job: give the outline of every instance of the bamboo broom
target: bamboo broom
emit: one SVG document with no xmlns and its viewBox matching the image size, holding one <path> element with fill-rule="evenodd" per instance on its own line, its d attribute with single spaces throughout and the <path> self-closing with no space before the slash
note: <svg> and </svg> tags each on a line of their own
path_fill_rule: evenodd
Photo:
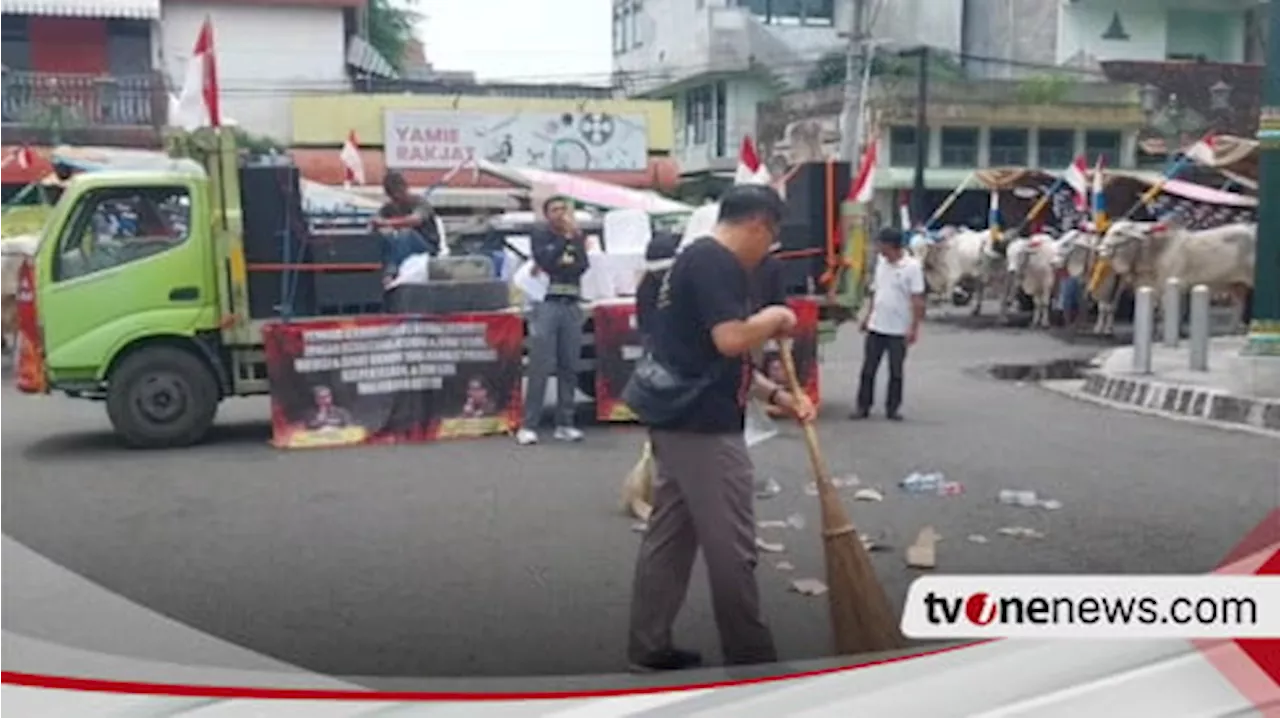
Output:
<svg viewBox="0 0 1280 718">
<path fill-rule="evenodd" d="M 648 521 L 652 510 L 652 484 L 654 465 L 651 444 L 646 440 L 641 457 L 628 474 L 624 480 L 621 498 L 621 508 L 624 513 L 629 513 L 641 521 Z"/>
<path fill-rule="evenodd" d="M 819 495 L 830 610 L 836 653 L 845 655 L 902 649 L 905 643 L 887 596 L 876 575 L 868 553 L 854 527 L 831 480 L 812 422 L 807 420 L 802 425 Z M 799 398 L 804 394 L 796 371 L 791 341 L 781 341 L 781 355 L 792 396 Z"/>
</svg>

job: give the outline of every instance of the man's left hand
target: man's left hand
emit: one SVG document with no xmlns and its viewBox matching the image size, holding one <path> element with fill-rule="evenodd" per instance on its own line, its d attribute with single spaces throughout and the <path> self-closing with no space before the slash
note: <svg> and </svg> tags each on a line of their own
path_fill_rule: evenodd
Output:
<svg viewBox="0 0 1280 718">
<path fill-rule="evenodd" d="M 908 331 L 906 337 L 906 341 L 909 346 L 914 345 L 918 339 L 919 331 L 918 327 L 912 326 Z"/>
<path fill-rule="evenodd" d="M 795 396 L 788 391 L 779 391 L 775 398 L 775 404 L 784 409 L 801 422 L 808 422 L 816 419 L 816 409 L 806 395 Z"/>
</svg>

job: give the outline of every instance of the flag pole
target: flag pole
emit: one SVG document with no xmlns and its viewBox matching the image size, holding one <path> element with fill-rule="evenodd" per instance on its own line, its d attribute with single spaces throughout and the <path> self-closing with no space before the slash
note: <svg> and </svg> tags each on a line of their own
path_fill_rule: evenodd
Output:
<svg viewBox="0 0 1280 718">
<path fill-rule="evenodd" d="M 967 188 L 972 181 L 976 178 L 976 171 L 970 173 L 965 178 L 933 213 L 925 223 L 923 227 L 926 232 L 932 227 L 934 223 L 940 219 L 950 207 Z"/>
</svg>

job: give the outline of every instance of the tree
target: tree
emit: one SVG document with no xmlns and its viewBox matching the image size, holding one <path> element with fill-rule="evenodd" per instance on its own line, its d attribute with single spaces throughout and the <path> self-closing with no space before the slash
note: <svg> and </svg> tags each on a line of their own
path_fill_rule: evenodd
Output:
<svg viewBox="0 0 1280 718">
<path fill-rule="evenodd" d="M 817 89 L 844 83 L 846 76 L 846 56 L 844 51 L 833 51 L 822 56 L 808 76 L 806 82 L 806 89 Z M 897 54 L 879 53 L 873 56 L 871 72 L 872 78 L 896 78 L 915 77 L 918 71 L 919 63 L 918 58 L 897 56 Z M 930 55 L 930 79 L 949 81 L 963 79 L 964 75 L 963 67 L 954 56 L 942 50 L 932 49 Z"/>
<path fill-rule="evenodd" d="M 401 69 L 406 48 L 415 37 L 415 26 L 422 18 L 422 14 L 415 9 L 418 0 L 399 0 L 393 4 L 393 0 L 368 0 L 368 41 L 397 70 Z"/>
</svg>

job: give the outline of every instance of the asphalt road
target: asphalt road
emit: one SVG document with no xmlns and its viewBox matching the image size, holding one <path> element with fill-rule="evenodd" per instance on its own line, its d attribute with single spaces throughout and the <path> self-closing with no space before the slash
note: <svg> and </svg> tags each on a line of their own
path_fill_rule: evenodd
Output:
<svg viewBox="0 0 1280 718">
<path fill-rule="evenodd" d="M 4 532 L 31 549 L 114 592 L 197 629 L 304 668 L 344 676 L 551 675 L 623 671 L 630 580 L 638 537 L 616 506 L 620 481 L 637 457 L 642 437 L 634 428 L 591 427 L 585 444 L 520 448 L 503 438 L 414 446 L 284 452 L 269 448 L 264 400 L 228 402 L 211 443 L 182 451 L 141 454 L 116 447 L 100 404 L 25 397 L 6 387 L 3 394 Z M 899 606 L 916 571 L 905 568 L 902 550 L 926 524 L 940 532 L 939 573 L 1117 573 L 1198 572 L 1210 569 L 1280 501 L 1280 452 L 1275 441 L 1109 410 L 1053 395 L 1033 385 L 993 381 L 973 369 L 992 362 L 1029 362 L 1090 353 L 1033 333 L 930 326 L 908 360 L 906 423 L 846 421 L 861 344 L 853 332 L 827 350 L 822 377 L 826 400 L 820 432 L 831 469 L 885 489 L 884 503 L 849 502 L 855 521 L 867 533 L 880 534 L 897 549 L 874 557 L 891 597 Z M 759 573 L 767 613 L 784 659 L 820 657 L 830 650 L 826 600 L 787 591 L 792 578 L 822 577 L 816 498 L 803 491 L 810 478 L 803 442 L 794 427 L 756 452 L 759 470 L 782 483 L 784 494 L 758 504 L 758 519 L 808 518 L 806 529 L 762 529 L 763 536 L 786 544 L 785 554 L 764 555 Z M 682 642 L 716 656 L 717 642 L 701 567 L 677 630 Z M 921 497 L 898 494 L 896 482 L 911 470 L 938 470 L 967 487 L 962 497 Z M 1000 506 L 994 498 L 1000 488 L 1028 488 L 1064 503 L 1054 512 Z M 1006 538 L 995 533 L 1002 526 L 1030 526 L 1047 534 L 1042 540 Z M 55 623 L 7 627 L 65 643 Z M 795 564 L 792 573 L 776 569 L 778 559 Z M 966 540 L 970 533 L 989 537 L 985 545 Z"/>
</svg>

